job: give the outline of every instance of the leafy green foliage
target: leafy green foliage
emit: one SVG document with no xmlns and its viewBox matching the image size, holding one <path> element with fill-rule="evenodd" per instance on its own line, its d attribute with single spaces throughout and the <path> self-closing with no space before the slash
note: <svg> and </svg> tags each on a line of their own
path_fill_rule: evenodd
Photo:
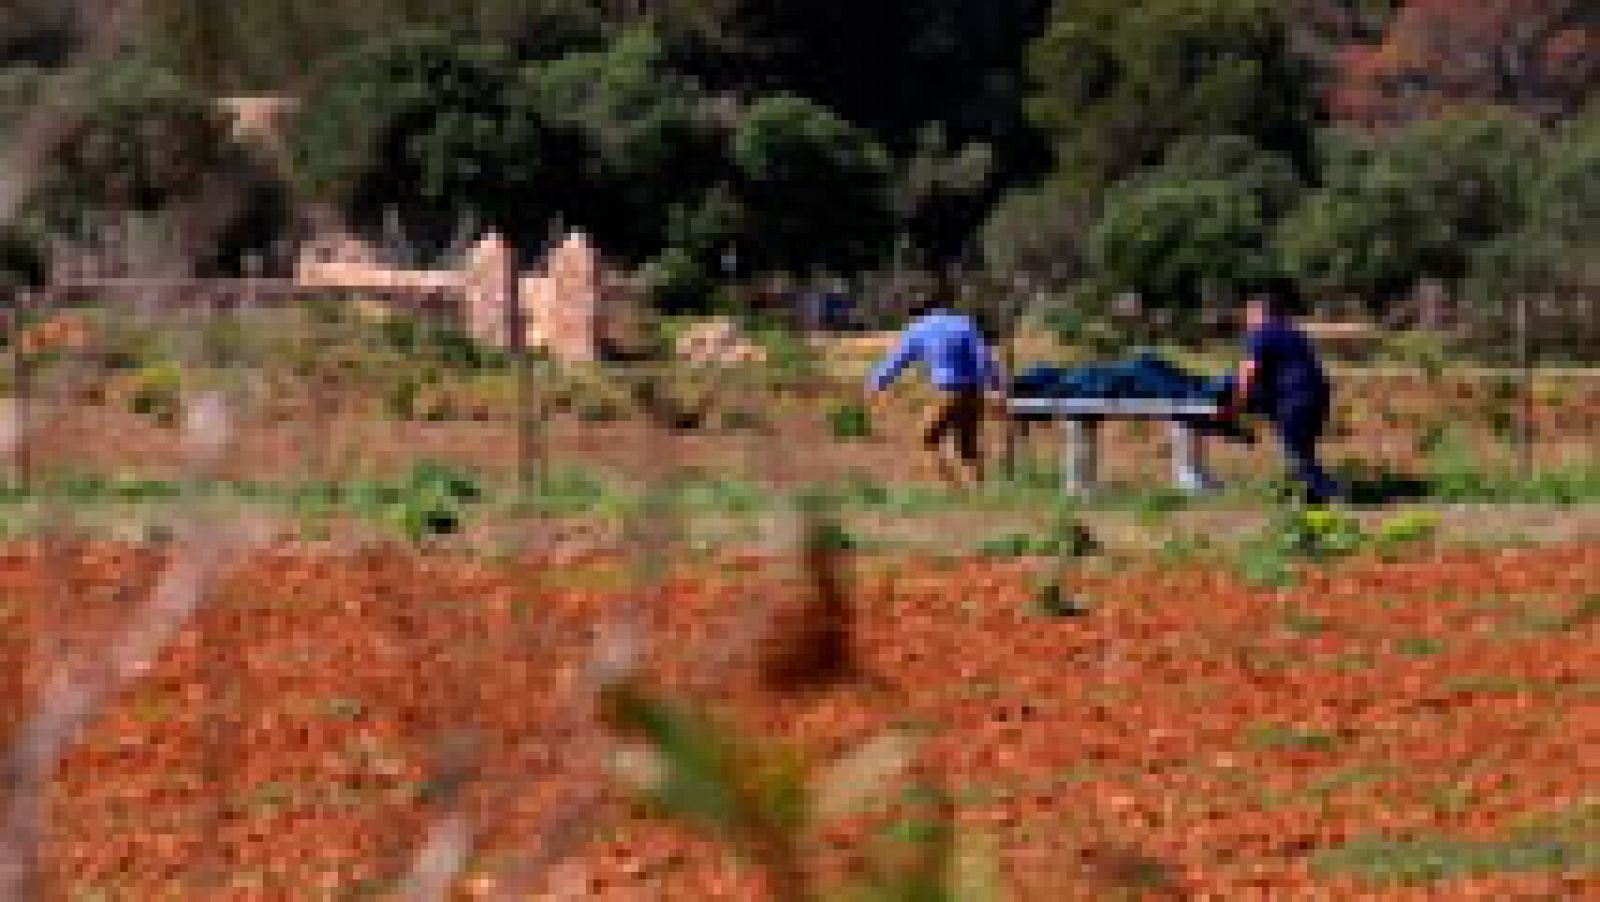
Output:
<svg viewBox="0 0 1600 902">
<path fill-rule="evenodd" d="M 871 438 L 874 434 L 873 419 L 871 411 L 866 405 L 859 402 L 844 402 L 829 410 L 828 421 L 830 432 L 834 438 L 841 440 L 859 440 Z"/>
<path fill-rule="evenodd" d="M 1209 293 L 1233 297 L 1278 275 L 1278 259 L 1272 239 L 1277 223 L 1299 196 L 1300 183 L 1291 163 L 1281 156 L 1263 152 L 1244 138 L 1185 139 L 1174 145 L 1163 166 L 1116 186 L 1106 199 L 1105 213 L 1091 237 L 1091 252 L 1100 274 L 1114 290 L 1137 290 L 1151 304 L 1191 308 Z"/>
<path fill-rule="evenodd" d="M 748 248 L 746 260 L 753 267 L 806 271 L 813 267 L 852 268 L 871 261 L 882 252 L 890 221 L 887 196 L 889 167 L 888 153 L 869 133 L 850 124 L 826 108 L 799 96 L 783 95 L 760 99 L 749 109 L 732 138 L 730 156 L 737 179 L 736 192 L 746 212 L 746 233 L 762 238 L 758 245 Z"/>
<path fill-rule="evenodd" d="M 522 75 L 539 118 L 582 136 L 592 152 L 582 173 L 588 193 L 585 204 L 563 211 L 569 220 L 593 230 L 613 252 L 638 257 L 657 252 L 669 239 L 673 218 L 700 209 L 722 164 L 720 141 L 699 112 L 705 101 L 697 85 L 669 66 L 661 39 L 649 28 L 627 30 L 602 50 L 573 54 L 525 69 Z"/>
<path fill-rule="evenodd" d="M 618 761 L 618 776 L 647 799 L 657 813 L 695 826 L 724 841 L 767 874 L 774 898 L 785 900 L 853 899 L 868 902 L 955 900 L 959 886 L 965 899 L 992 899 L 991 863 L 959 852 L 959 836 L 949 795 L 939 787 L 914 782 L 905 788 L 898 803 L 900 816 L 881 827 L 866 856 L 865 875 L 842 886 L 821 885 L 806 862 L 817 830 L 831 818 L 853 814 L 907 763 L 908 748 L 894 736 L 879 737 L 825 768 L 815 766 L 784 745 L 743 734 L 722 723 L 697 704 L 656 695 L 625 679 L 604 686 L 599 701 L 603 722 L 637 745 Z"/>
<path fill-rule="evenodd" d="M 1302 162 L 1309 156 L 1310 126 L 1316 114 L 1307 65 L 1293 54 L 1280 4 L 1257 0 L 1091 0 L 1057 4 L 1050 25 L 1030 50 L 1030 70 L 1037 90 L 1027 107 L 1034 120 L 1053 140 L 1061 166 L 1068 176 L 1096 188 L 1165 158 L 1172 142 L 1185 135 L 1236 134 L 1252 138 L 1263 148 Z"/>
<path fill-rule="evenodd" d="M 1535 872 L 1585 872 L 1600 867 L 1600 854 L 1594 841 L 1532 836 L 1504 839 L 1472 840 L 1429 836 L 1407 839 L 1383 837 L 1364 838 L 1315 856 L 1313 870 L 1324 875 L 1354 875 L 1376 884 L 1423 884 L 1490 875 Z"/>
<path fill-rule="evenodd" d="M 537 246 L 559 213 L 581 210 L 583 180 L 571 176 L 586 169 L 590 156 L 580 135 L 544 120 L 519 76 L 516 60 L 500 45 L 464 41 L 444 31 L 412 31 L 358 49 L 338 59 L 302 109 L 294 143 L 295 166 L 310 193 L 336 202 L 360 226 L 377 231 L 393 209 L 416 241 L 437 247 L 453 237 L 462 221 L 473 220 L 500 228 L 522 245 Z"/>
<path fill-rule="evenodd" d="M 1240 566 L 1247 583 L 1282 587 L 1293 581 L 1295 562 L 1328 562 L 1369 550 L 1388 556 L 1430 541 L 1437 532 L 1438 517 L 1430 512 L 1414 511 L 1399 514 L 1385 521 L 1374 531 L 1367 530 L 1355 516 L 1343 509 L 1334 507 L 1293 507 L 1285 509 L 1261 534 L 1246 543 L 1240 554 Z"/>
<path fill-rule="evenodd" d="M 405 480 L 397 482 L 378 482 L 359 484 L 350 487 L 347 501 L 355 507 L 368 509 L 397 528 L 412 542 L 457 534 L 463 528 L 469 508 L 483 500 L 483 491 L 475 479 L 447 465 L 429 462 L 415 465 Z"/>
<path fill-rule="evenodd" d="M 1292 750 L 1325 751 L 1333 748 L 1337 743 L 1337 737 L 1319 730 L 1273 724 L 1257 726 L 1250 731 L 1247 738 L 1250 745 L 1259 748 L 1269 750 Z"/>
<path fill-rule="evenodd" d="M 1531 184 L 1527 216 L 1522 226 L 1476 248 L 1471 266 L 1477 295 L 1485 297 L 1508 295 L 1566 281 L 1581 281 L 1583 261 L 1594 245 L 1596 228 L 1600 221 L 1600 133 L 1600 111 L 1566 124 L 1547 145 Z"/>
<path fill-rule="evenodd" d="M 223 120 L 203 95 L 191 89 L 173 73 L 136 60 L 109 64 L 88 79 L 90 90 L 79 101 L 79 111 L 56 138 L 34 193 L 34 203 L 54 221 L 69 225 L 87 213 L 109 211 L 155 211 L 200 195 L 208 186 L 207 177 L 242 165 Z"/>
<path fill-rule="evenodd" d="M 979 548 L 980 554 L 990 557 L 1017 557 L 1034 556 L 1073 559 L 1096 554 L 1102 547 L 1085 525 L 1070 513 L 1062 512 L 1055 519 L 1043 536 L 1027 533 L 1011 533 L 986 542 Z"/>
<path fill-rule="evenodd" d="M 314 82 L 323 66 L 364 44 L 414 28 L 450 29 L 465 41 L 502 43 L 537 59 L 597 46 L 611 23 L 604 11 L 586 0 L 386 0 L 260 0 L 222 5 L 198 0 L 150 0 L 146 5 L 146 27 L 140 37 L 158 59 L 182 72 L 186 78 L 213 91 L 238 93 L 295 92 Z"/>
<path fill-rule="evenodd" d="M 1545 151 L 1534 127 L 1503 116 L 1424 122 L 1385 138 L 1330 135 L 1325 144 L 1322 187 L 1282 227 L 1280 238 L 1288 271 L 1314 289 L 1383 298 L 1408 289 L 1424 277 L 1460 281 L 1470 273 L 1477 249 L 1521 228 L 1529 213 L 1530 188 Z"/>
</svg>

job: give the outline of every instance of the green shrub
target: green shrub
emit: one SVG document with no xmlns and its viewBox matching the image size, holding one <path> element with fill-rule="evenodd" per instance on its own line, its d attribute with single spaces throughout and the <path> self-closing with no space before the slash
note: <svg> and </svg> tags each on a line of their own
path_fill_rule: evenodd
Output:
<svg viewBox="0 0 1600 902">
<path fill-rule="evenodd" d="M 846 402 L 838 405 L 829 411 L 828 420 L 831 433 L 836 440 L 861 440 L 870 438 L 874 435 L 873 419 L 870 409 L 864 404 L 857 402 Z"/>
<path fill-rule="evenodd" d="M 584 422 L 597 424 L 617 422 L 625 419 L 624 411 L 620 405 L 610 399 L 589 399 L 579 403 L 577 410 L 578 418 Z"/>
<path fill-rule="evenodd" d="M 1315 560 L 1346 556 L 1362 548 L 1369 539 L 1357 518 L 1345 511 L 1330 507 L 1310 507 L 1293 511 L 1278 521 L 1280 548 L 1291 554 Z"/>
<path fill-rule="evenodd" d="M 1262 725 L 1251 729 L 1247 737 L 1249 744 L 1257 748 L 1272 750 L 1289 750 L 1324 751 L 1331 750 L 1337 743 L 1336 737 L 1323 731 L 1280 725 Z"/>
<path fill-rule="evenodd" d="M 1046 533 L 1039 535 L 1019 532 L 1007 534 L 985 542 L 979 547 L 979 554 L 988 557 L 1044 557 L 1077 558 L 1096 553 L 1100 548 L 1099 543 L 1084 525 L 1074 517 L 1064 514 L 1059 516 Z"/>
<path fill-rule="evenodd" d="M 181 410 L 184 376 L 182 367 L 175 363 L 161 362 L 142 367 L 132 373 L 128 381 L 126 397 L 129 411 L 142 416 L 151 416 L 164 425 L 176 424 Z"/>
<path fill-rule="evenodd" d="M 1438 515 L 1432 511 L 1416 510 L 1397 515 L 1384 521 L 1376 532 L 1375 541 L 1381 550 L 1388 550 L 1400 546 L 1420 543 L 1432 540 L 1437 533 L 1440 521 Z"/>
<path fill-rule="evenodd" d="M 378 509 L 384 519 L 397 526 L 411 542 L 457 534 L 462 530 L 468 508 L 484 500 L 483 491 L 476 479 L 448 465 L 435 462 L 424 462 L 415 466 L 404 481 L 397 483 L 375 483 L 353 489 L 350 500 Z"/>
</svg>

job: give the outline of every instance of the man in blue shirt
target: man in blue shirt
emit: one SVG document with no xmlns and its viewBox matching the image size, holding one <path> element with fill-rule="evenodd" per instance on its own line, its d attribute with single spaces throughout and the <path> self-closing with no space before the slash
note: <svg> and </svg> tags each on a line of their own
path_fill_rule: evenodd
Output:
<svg viewBox="0 0 1600 902">
<path fill-rule="evenodd" d="M 920 362 L 941 397 L 928 414 L 922 430 L 923 443 L 937 473 L 947 482 L 974 485 L 983 480 L 982 426 L 984 417 L 984 391 L 1001 389 L 1001 375 L 993 353 L 977 324 L 969 316 L 955 312 L 937 298 L 919 304 L 895 351 L 871 374 L 868 388 L 875 393 L 885 391 L 909 365 Z M 943 454 L 946 441 L 953 441 L 957 451 L 955 465 Z"/>
<path fill-rule="evenodd" d="M 1294 479 L 1303 485 L 1311 504 L 1323 504 L 1337 499 L 1342 492 L 1318 462 L 1317 445 L 1326 429 L 1331 407 L 1331 387 L 1311 340 L 1289 317 L 1286 289 L 1253 297 L 1246 308 L 1246 358 L 1241 364 L 1236 384 L 1235 407 L 1245 407 L 1268 416 L 1274 424 Z"/>
</svg>

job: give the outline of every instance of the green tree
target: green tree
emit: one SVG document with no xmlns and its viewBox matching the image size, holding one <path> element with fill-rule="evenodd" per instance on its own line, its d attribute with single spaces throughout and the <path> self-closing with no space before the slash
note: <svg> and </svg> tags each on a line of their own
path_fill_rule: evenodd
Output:
<svg viewBox="0 0 1600 902">
<path fill-rule="evenodd" d="M 1535 290 L 1564 285 L 1600 285 L 1600 273 L 1591 262 L 1600 240 L 1600 154 L 1600 110 L 1566 124 L 1556 135 L 1533 178 L 1526 219 L 1522 227 L 1482 246 L 1474 255 L 1473 273 L 1480 296 L 1492 297 L 1522 290 Z"/>
<path fill-rule="evenodd" d="M 76 108 L 70 112 L 70 125 L 61 132 L 34 195 L 42 210 L 57 220 L 69 220 L 86 211 L 154 211 L 196 196 L 206 187 L 207 176 L 232 169 L 241 158 L 216 107 L 169 71 L 136 61 L 110 65 L 85 82 L 93 86 L 89 94 L 76 100 Z"/>
<path fill-rule="evenodd" d="M 1327 139 L 1322 185 L 1282 227 L 1280 241 L 1288 270 L 1314 291 L 1362 296 L 1378 302 L 1409 290 L 1423 277 L 1458 283 L 1470 272 L 1477 249 L 1522 229 L 1529 216 L 1531 191 L 1545 154 L 1545 142 L 1536 126 L 1511 116 L 1488 115 L 1424 122 L 1383 137 L 1339 133 Z"/>
<path fill-rule="evenodd" d="M 1293 52 L 1279 5 L 1268 0 L 1064 0 L 1058 4 L 1048 28 L 1030 50 L 1030 70 L 1036 89 L 1027 106 L 1034 121 L 1052 139 L 1063 174 L 1083 185 L 1090 194 L 1140 168 L 1160 162 L 1173 142 L 1188 134 L 1239 134 L 1304 166 L 1310 156 L 1311 129 L 1318 114 L 1308 64 Z"/>
<path fill-rule="evenodd" d="M 601 43 L 608 19 L 601 5 L 588 0 L 247 0 L 230 4 L 206 0 L 146 0 L 147 26 L 141 41 L 164 63 L 212 92 L 297 91 L 312 83 L 320 66 L 371 42 L 421 27 L 448 30 L 466 39 L 507 44 L 527 58 L 552 58 L 573 50 L 595 48 Z"/>
<path fill-rule="evenodd" d="M 736 175 L 735 191 L 745 211 L 749 243 L 740 249 L 745 262 L 757 269 L 803 272 L 816 267 L 838 270 L 860 267 L 879 257 L 892 238 L 893 224 L 888 202 L 889 158 L 872 136 L 810 100 L 789 94 L 762 99 L 753 105 L 733 135 L 730 155 Z"/>
<path fill-rule="evenodd" d="M 534 111 L 545 121 L 582 136 L 591 149 L 581 176 L 589 193 L 585 205 L 566 211 L 569 219 L 591 229 L 611 251 L 637 257 L 652 255 L 668 241 L 668 228 L 676 212 L 698 207 L 723 167 L 722 141 L 702 115 L 705 99 L 696 84 L 667 65 L 662 44 L 653 28 L 641 27 L 624 32 L 604 50 L 572 54 L 551 62 L 529 66 L 522 75 Z"/>
<path fill-rule="evenodd" d="M 1087 268 L 1087 241 L 1096 219 L 1096 213 L 1084 200 L 1078 187 L 1058 178 L 1014 191 L 995 207 L 982 229 L 981 240 L 985 264 L 992 270 L 1011 275 L 1039 278 L 1058 283 L 1083 275 Z"/>
<path fill-rule="evenodd" d="M 963 255 L 993 203 L 1016 182 L 1041 172 L 1049 163 L 1048 150 L 1023 115 L 1025 49 L 1044 24 L 1052 0 L 907 0 L 873 3 L 826 0 L 785 4 L 768 0 L 669 0 L 654 6 L 675 62 L 696 75 L 711 92 L 758 97 L 781 93 L 803 96 L 874 135 L 894 157 L 898 223 L 919 251 L 939 261 Z"/>
<path fill-rule="evenodd" d="M 1279 265 L 1272 239 L 1276 224 L 1291 209 L 1303 188 L 1291 162 L 1281 155 L 1260 150 L 1249 139 L 1237 137 L 1188 138 L 1175 144 L 1163 166 L 1117 185 L 1107 197 L 1104 215 L 1090 238 L 1091 253 L 1098 273 L 1111 290 L 1136 290 L 1150 303 L 1172 307 L 1191 307 L 1212 292 L 1235 294 L 1279 275 Z"/>
<path fill-rule="evenodd" d="M 585 208 L 590 156 L 581 135 L 543 120 L 523 85 L 515 59 L 502 45 L 466 40 L 447 32 L 422 29 L 362 47 L 339 59 L 302 109 L 293 149 L 297 175 L 309 197 L 337 205 L 356 225 L 377 231 L 394 210 L 412 238 L 425 246 L 439 246 L 451 238 L 464 218 L 496 226 L 527 247 L 544 239 L 554 218 Z"/>
</svg>

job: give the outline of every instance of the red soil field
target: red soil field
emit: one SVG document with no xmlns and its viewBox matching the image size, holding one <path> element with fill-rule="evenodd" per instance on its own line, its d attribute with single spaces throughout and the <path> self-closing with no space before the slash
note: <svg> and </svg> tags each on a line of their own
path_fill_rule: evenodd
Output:
<svg viewBox="0 0 1600 902">
<path fill-rule="evenodd" d="M 709 700 L 746 729 L 792 742 L 808 760 L 827 760 L 896 724 L 923 735 L 914 772 L 952 792 L 957 819 L 992 836 L 1013 899 L 1110 898 L 1135 875 L 1149 898 L 1598 898 L 1600 875 L 1504 874 L 1398 889 L 1313 873 L 1316 853 L 1371 834 L 1485 839 L 1593 804 L 1600 776 L 1600 623 L 1586 613 L 1600 596 L 1600 545 L 1506 550 L 1443 551 L 1405 562 L 1360 562 L 1307 572 L 1293 589 L 1256 590 L 1209 569 L 1094 570 L 1073 576 L 1071 589 L 1092 602 L 1089 616 L 1052 620 L 1029 611 L 1037 575 L 1027 562 L 865 558 L 854 562 L 850 672 L 834 686 L 799 693 L 764 688 L 738 646 L 762 601 L 800 590 L 793 562 L 748 556 L 697 563 L 652 591 L 629 591 L 623 562 L 601 559 L 491 561 L 380 549 L 340 555 L 287 547 L 249 552 L 206 594 L 202 608 L 143 675 L 113 698 L 70 752 L 50 788 L 39 899 L 289 899 L 361 897 L 406 872 L 430 825 L 457 801 L 480 829 L 458 895 L 495 897 L 541 847 L 558 860 L 514 898 L 764 899 L 761 875 L 707 839 L 655 819 L 608 784 L 598 765 L 606 745 L 578 686 L 598 628 L 624 600 L 649 602 L 650 671 L 662 686 Z M 14 544 L 0 552 L 0 733 L 14 740 L 47 674 L 78 649 L 94 654 L 142 602 L 165 564 L 159 551 L 116 546 Z M 827 831 L 816 866 L 830 872 L 847 867 L 870 815 Z M 459 795 L 449 792 L 452 758 L 464 746 L 473 765 Z"/>
</svg>

